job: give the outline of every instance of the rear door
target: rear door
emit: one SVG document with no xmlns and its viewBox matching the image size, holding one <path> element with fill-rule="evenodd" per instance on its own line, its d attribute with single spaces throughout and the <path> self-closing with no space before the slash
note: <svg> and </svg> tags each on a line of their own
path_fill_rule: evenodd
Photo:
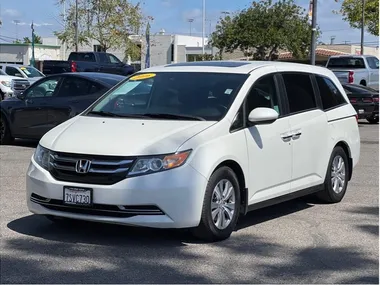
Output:
<svg viewBox="0 0 380 285">
<path fill-rule="evenodd" d="M 47 119 L 48 115 L 48 109 L 49 107 L 55 99 L 61 80 L 61 76 L 54 76 L 43 79 L 26 90 L 24 94 L 25 98 L 20 103 L 17 107 L 12 110 L 11 115 L 11 119 L 13 126 L 13 132 L 15 136 L 31 138 L 41 138 L 47 131 L 51 129 Z"/>
<path fill-rule="evenodd" d="M 286 95 L 289 107 L 289 120 L 292 138 L 292 168 L 291 191 L 296 191 L 311 187 L 323 183 L 326 169 L 324 164 L 325 160 L 325 156 L 328 144 L 328 128 L 327 117 L 323 110 L 320 109 L 315 92 L 311 75 L 307 73 L 282 72 L 283 90 Z"/>
<path fill-rule="evenodd" d="M 49 124 L 53 126 L 56 126 L 75 116 L 84 110 L 104 93 L 107 89 L 106 87 L 98 83 L 83 77 L 69 75 L 64 78 L 58 93 L 55 99 L 49 107 L 47 116 Z"/>
</svg>

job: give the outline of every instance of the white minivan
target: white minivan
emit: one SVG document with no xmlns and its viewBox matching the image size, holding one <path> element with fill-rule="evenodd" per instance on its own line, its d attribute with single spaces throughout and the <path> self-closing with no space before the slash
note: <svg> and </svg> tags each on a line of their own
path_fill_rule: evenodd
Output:
<svg viewBox="0 0 380 285">
<path fill-rule="evenodd" d="M 190 228 L 195 235 L 205 240 L 214 241 L 229 238 L 239 217 L 252 210 L 304 195 L 315 194 L 324 201 L 330 203 L 340 202 L 344 196 L 354 168 L 358 162 L 360 153 L 360 139 L 356 114 L 336 76 L 326 68 L 292 63 L 215 61 L 171 64 L 142 70 L 114 87 L 81 114 L 52 129 L 42 138 L 32 158 L 27 173 L 27 203 L 30 211 L 58 222 L 74 219 L 157 228 Z"/>
</svg>

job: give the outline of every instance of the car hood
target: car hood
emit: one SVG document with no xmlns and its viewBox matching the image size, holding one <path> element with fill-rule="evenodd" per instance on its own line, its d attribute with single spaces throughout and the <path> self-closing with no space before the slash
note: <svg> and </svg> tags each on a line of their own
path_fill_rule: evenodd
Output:
<svg viewBox="0 0 380 285">
<path fill-rule="evenodd" d="M 9 81 L 13 79 L 20 79 L 20 77 L 11 76 L 5 75 L 0 75 L 0 81 Z"/>
<path fill-rule="evenodd" d="M 108 155 L 123 156 L 146 155 L 172 153 L 176 151 L 186 140 L 216 123 L 207 121 L 189 121 L 137 119 L 115 118 L 76 116 L 51 130 L 42 137 L 40 144 L 44 147 L 59 152 L 92 154 L 97 155 Z"/>
</svg>

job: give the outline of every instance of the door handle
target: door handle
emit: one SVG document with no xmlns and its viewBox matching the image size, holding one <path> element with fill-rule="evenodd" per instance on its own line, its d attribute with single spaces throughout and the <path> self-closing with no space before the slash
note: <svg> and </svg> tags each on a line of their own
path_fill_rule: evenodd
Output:
<svg viewBox="0 0 380 285">
<path fill-rule="evenodd" d="M 291 139 L 293 135 L 288 133 L 285 133 L 281 134 L 281 137 L 284 142 L 287 142 L 291 140 L 289 139 Z"/>
<path fill-rule="evenodd" d="M 293 132 L 292 137 L 293 140 L 298 139 L 302 134 L 301 130 L 296 130 L 298 131 Z"/>
</svg>

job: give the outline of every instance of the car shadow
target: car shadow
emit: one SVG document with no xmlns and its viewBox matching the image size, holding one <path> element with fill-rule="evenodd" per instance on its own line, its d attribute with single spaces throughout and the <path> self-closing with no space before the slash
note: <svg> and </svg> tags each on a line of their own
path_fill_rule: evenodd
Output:
<svg viewBox="0 0 380 285">
<path fill-rule="evenodd" d="M 41 238 L 48 240 L 72 243 L 79 243 L 102 245 L 112 244 L 115 245 L 123 245 L 127 244 L 140 245 L 144 244 L 166 246 L 182 246 L 186 243 L 197 244 L 207 243 L 192 237 L 189 229 L 158 229 L 111 224 L 74 220 L 64 224 L 53 223 L 43 216 L 34 214 L 17 219 L 7 224 L 7 227 L 11 230 L 24 235 Z M 239 222 L 235 230 L 236 231 L 291 214 L 300 211 L 307 209 L 314 206 L 297 199 L 273 206 L 249 212 L 246 216 L 240 218 Z"/>
</svg>

